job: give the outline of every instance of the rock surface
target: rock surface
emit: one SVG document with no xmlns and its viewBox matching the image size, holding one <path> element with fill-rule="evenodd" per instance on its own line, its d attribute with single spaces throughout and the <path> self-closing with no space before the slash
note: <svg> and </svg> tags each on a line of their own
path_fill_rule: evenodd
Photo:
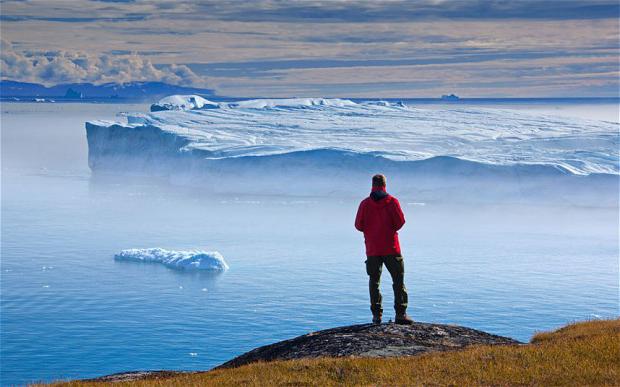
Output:
<svg viewBox="0 0 620 387">
<path fill-rule="evenodd" d="M 372 324 L 365 324 L 340 327 L 311 333 L 287 340 L 257 348 L 233 359 L 215 368 L 235 367 L 258 361 L 284 360 L 305 358 L 354 356 L 359 357 L 382 357 L 411 356 L 434 351 L 458 350 L 470 345 L 493 345 L 522 344 L 510 338 L 489 334 L 478 330 L 452 325 L 421 323 L 415 323 L 411 325 L 399 325 L 391 323 L 378 325 Z"/>
<path fill-rule="evenodd" d="M 489 334 L 478 330 L 452 325 L 421 323 L 416 322 L 412 325 L 399 325 L 391 323 L 379 324 L 364 324 L 340 327 L 310 333 L 291 339 L 260 347 L 239 356 L 215 368 L 231 368 L 259 361 L 266 361 L 324 357 L 384 357 L 411 356 L 436 351 L 458 350 L 471 345 L 508 345 L 523 344 L 510 338 Z M 85 380 L 96 382 L 124 382 L 148 379 L 164 379 L 184 373 L 180 371 L 134 371 L 104 376 L 99 378 Z"/>
</svg>

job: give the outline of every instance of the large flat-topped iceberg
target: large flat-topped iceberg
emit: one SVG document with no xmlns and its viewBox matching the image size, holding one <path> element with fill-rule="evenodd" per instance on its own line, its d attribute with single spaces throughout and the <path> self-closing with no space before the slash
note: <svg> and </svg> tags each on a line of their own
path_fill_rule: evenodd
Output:
<svg viewBox="0 0 620 387">
<path fill-rule="evenodd" d="M 518 185 L 519 192 L 529 189 L 530 177 L 551 176 L 619 176 L 618 123 L 532 114 L 511 110 L 462 107 L 424 109 L 382 101 L 355 102 L 340 99 L 298 98 L 294 99 L 266 99 L 212 103 L 186 110 L 171 110 L 126 115 L 126 119 L 118 122 L 94 121 L 86 123 L 89 146 L 89 163 L 93 171 L 141 172 L 168 176 L 186 183 L 218 181 L 218 189 L 247 191 L 244 183 L 254 189 L 262 185 L 274 188 L 269 178 L 277 177 L 279 182 L 313 190 L 318 186 L 310 177 L 320 177 L 326 185 L 338 189 L 362 183 L 362 177 L 375 172 L 388 173 L 404 186 L 420 192 L 440 186 L 456 186 L 475 177 L 482 177 L 493 183 L 484 188 L 514 191 L 498 179 L 505 178 Z M 165 101 L 186 101 L 186 97 L 170 96 Z M 261 177 L 250 183 L 250 177 Z M 324 192 L 325 186 L 316 189 Z"/>
<path fill-rule="evenodd" d="M 208 271 L 225 271 L 229 268 L 222 255 L 218 252 L 209 252 L 197 250 L 181 251 L 172 251 L 159 248 L 150 248 L 148 249 L 126 249 L 115 255 L 115 259 L 121 261 L 127 261 L 151 263 L 159 263 L 174 269 L 195 271 L 193 270 Z"/>
<path fill-rule="evenodd" d="M 204 100 L 187 101 L 187 96 L 172 96 L 161 100 L 169 104 L 175 101 L 183 106 L 196 104 L 194 110 L 160 111 L 145 115 L 140 113 L 136 119 L 130 115 L 126 119 L 134 124 L 96 121 L 90 123 L 91 128 L 114 126 L 127 129 L 126 134 L 133 134 L 142 126 L 144 134 L 156 128 L 164 135 L 177 136 L 182 144 L 177 150 L 181 153 L 199 149 L 204 158 L 219 158 L 249 156 L 263 156 L 313 150 L 339 150 L 385 157 L 389 159 L 414 161 L 439 156 L 445 156 L 494 165 L 507 165 L 522 164 L 552 166 L 573 174 L 609 173 L 618 174 L 618 125 L 610 122 L 531 115 L 514 111 L 475 108 L 433 109 L 421 109 L 386 103 L 355 103 L 347 100 L 307 98 L 303 99 L 263 99 L 217 104 Z M 200 109 L 208 103 L 210 108 L 217 105 L 217 109 Z"/>
</svg>

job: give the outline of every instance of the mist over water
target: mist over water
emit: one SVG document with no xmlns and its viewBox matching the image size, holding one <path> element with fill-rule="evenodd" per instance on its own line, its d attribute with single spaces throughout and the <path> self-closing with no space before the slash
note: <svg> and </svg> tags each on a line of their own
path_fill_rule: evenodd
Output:
<svg viewBox="0 0 620 387">
<path fill-rule="evenodd" d="M 255 347 L 320 329 L 370 321 L 362 235 L 352 227 L 355 210 L 367 191 L 357 194 L 293 195 L 268 195 L 219 192 L 209 188 L 216 180 L 198 188 L 172 184 L 165 179 L 108 174 L 94 177 L 89 170 L 84 121 L 113 118 L 119 111 L 147 111 L 147 105 L 65 104 L 7 104 L 2 105 L 2 146 L 1 379 L 3 384 L 64 378 L 82 378 L 129 370 L 148 369 L 208 369 Z M 463 203 L 422 200 L 403 191 L 388 177 L 388 190 L 399 197 L 408 222 L 400 234 L 410 298 L 410 313 L 415 320 L 459 324 L 527 341 L 535 331 L 555 328 L 573 320 L 618 316 L 618 203 L 587 207 L 545 202 Z M 231 269 L 223 273 L 186 273 L 158 265 L 114 261 L 113 255 L 124 249 L 158 247 L 174 250 L 197 249 L 221 252 Z M 385 275 L 382 285 L 387 320 L 392 316 L 390 278 Z M 608 116 L 617 106 L 599 106 Z M 243 179 L 255 179 L 258 186 L 262 176 L 245 175 Z"/>
</svg>

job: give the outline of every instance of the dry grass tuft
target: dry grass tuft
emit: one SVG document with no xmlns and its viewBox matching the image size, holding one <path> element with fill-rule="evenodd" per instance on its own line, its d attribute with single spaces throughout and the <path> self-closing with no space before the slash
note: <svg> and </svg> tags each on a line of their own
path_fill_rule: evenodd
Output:
<svg viewBox="0 0 620 387">
<path fill-rule="evenodd" d="M 539 344 L 549 340 L 554 341 L 562 339 L 578 339 L 601 334 L 616 335 L 620 334 L 620 320 L 616 319 L 617 320 L 594 320 L 582 322 L 576 322 L 552 332 L 543 332 L 535 334 L 531 340 L 531 343 L 535 344 Z"/>
<path fill-rule="evenodd" d="M 505 346 L 478 346 L 455 352 L 433 353 L 415 357 L 382 359 L 372 358 L 328 358 L 256 363 L 237 368 L 182 375 L 167 379 L 146 380 L 114 384 L 120 386 L 262 386 L 273 385 L 286 386 L 387 385 L 391 386 L 412 385 L 485 385 L 502 386 L 525 385 L 583 385 L 620 386 L 620 319 L 571 324 L 554 332 L 536 334 L 529 345 Z M 100 386 L 101 383 L 70 382 L 56 384 L 60 386 Z"/>
</svg>

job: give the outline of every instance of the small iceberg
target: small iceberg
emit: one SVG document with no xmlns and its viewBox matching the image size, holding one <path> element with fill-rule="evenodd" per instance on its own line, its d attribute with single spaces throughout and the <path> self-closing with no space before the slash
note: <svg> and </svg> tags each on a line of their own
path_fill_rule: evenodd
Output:
<svg viewBox="0 0 620 387">
<path fill-rule="evenodd" d="M 148 249 L 126 249 L 115 255 L 115 260 L 122 261 L 126 261 L 156 263 L 160 263 L 172 269 L 194 271 L 225 271 L 229 268 L 222 255 L 218 252 L 209 252 L 198 250 L 176 251 L 172 251 L 159 248 L 150 248 Z"/>
<path fill-rule="evenodd" d="M 197 95 L 172 95 L 162 99 L 156 103 L 151 105 L 150 111 L 153 112 L 171 110 L 178 110 L 183 111 L 201 109 L 214 109 L 219 108 L 219 104 L 205 99 Z"/>
<path fill-rule="evenodd" d="M 447 101 L 457 101 L 460 99 L 457 95 L 453 94 L 448 94 L 450 95 L 442 95 L 441 98 L 442 100 Z"/>
</svg>

